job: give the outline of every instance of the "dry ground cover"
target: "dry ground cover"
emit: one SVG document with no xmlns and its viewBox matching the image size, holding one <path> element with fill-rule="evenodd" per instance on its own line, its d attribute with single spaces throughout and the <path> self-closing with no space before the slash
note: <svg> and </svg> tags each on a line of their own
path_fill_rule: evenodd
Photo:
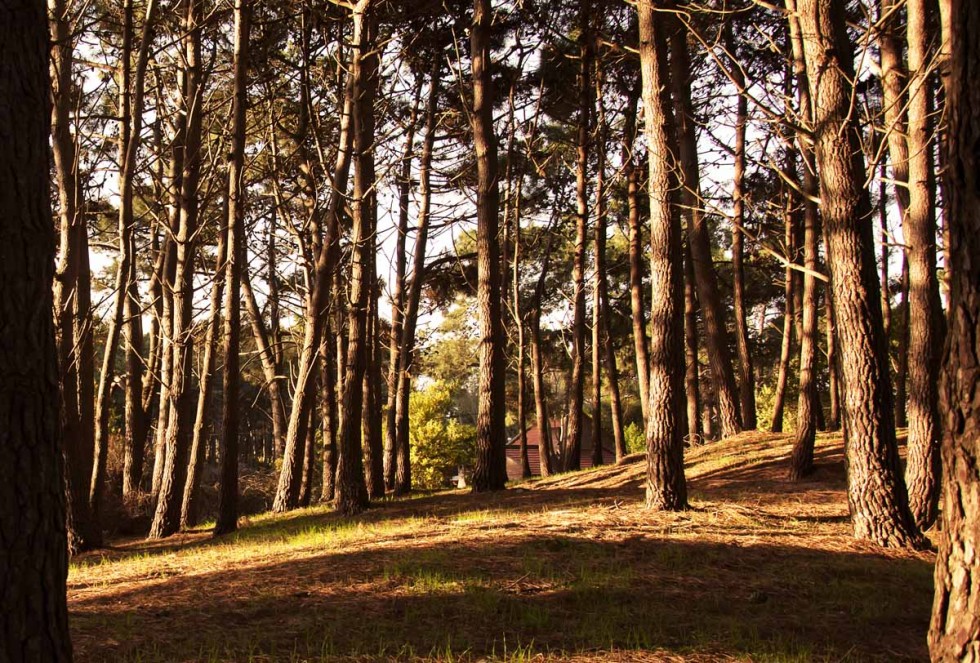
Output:
<svg viewBox="0 0 980 663">
<path fill-rule="evenodd" d="M 340 519 L 324 507 L 251 520 L 234 536 L 214 539 L 204 531 L 152 546 L 142 541 L 119 542 L 113 549 L 74 560 L 69 577 L 69 601 L 76 654 L 79 661 L 292 661 L 349 659 L 516 660 L 913 660 L 926 659 L 925 639 L 932 594 L 931 553 L 885 552 L 849 538 L 840 438 L 818 437 L 816 475 L 798 485 L 785 480 L 790 441 L 786 436 L 747 434 L 688 452 L 687 463 L 692 510 L 677 514 L 652 513 L 642 508 L 642 461 L 521 484 L 495 496 L 450 492 L 381 504 L 356 519 Z"/>
</svg>

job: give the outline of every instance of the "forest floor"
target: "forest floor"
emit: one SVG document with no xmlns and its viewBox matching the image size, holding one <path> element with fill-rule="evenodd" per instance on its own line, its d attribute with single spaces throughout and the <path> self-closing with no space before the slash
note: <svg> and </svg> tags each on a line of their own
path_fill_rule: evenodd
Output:
<svg viewBox="0 0 980 663">
<path fill-rule="evenodd" d="M 749 433 L 687 452 L 686 461 L 691 510 L 680 513 L 656 513 L 643 508 L 642 461 L 521 483 L 499 494 L 477 495 L 456 491 L 383 502 L 355 519 L 340 518 L 325 507 L 251 518 L 237 534 L 216 539 L 203 529 L 159 543 L 120 539 L 109 549 L 73 559 L 68 582 L 72 632 L 77 661 L 151 661 L 490 660 L 803 661 L 923 660 L 932 594 L 932 554 L 883 550 L 850 538 L 840 436 L 818 436 L 816 473 L 803 483 L 786 480 L 790 437 Z"/>
</svg>

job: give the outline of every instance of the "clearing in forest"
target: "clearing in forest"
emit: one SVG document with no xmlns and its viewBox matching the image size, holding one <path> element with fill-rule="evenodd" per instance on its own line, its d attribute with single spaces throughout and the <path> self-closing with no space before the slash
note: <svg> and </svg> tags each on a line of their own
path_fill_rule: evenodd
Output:
<svg viewBox="0 0 980 663">
<path fill-rule="evenodd" d="M 686 461 L 692 509 L 682 513 L 655 513 L 642 508 L 643 459 L 619 467 L 605 467 L 517 485 L 500 494 L 476 495 L 455 491 L 386 502 L 353 519 L 340 518 L 324 507 L 252 519 L 234 536 L 215 539 L 202 530 L 157 545 L 135 540 L 73 560 L 68 588 L 73 640 L 78 661 L 312 661 L 344 659 L 511 660 L 918 660 L 928 658 L 925 642 L 932 597 L 932 554 L 886 551 L 850 539 L 840 437 L 823 435 L 817 441 L 817 473 L 798 485 L 785 479 L 791 440 L 788 436 L 748 433 L 688 452 Z"/>
</svg>

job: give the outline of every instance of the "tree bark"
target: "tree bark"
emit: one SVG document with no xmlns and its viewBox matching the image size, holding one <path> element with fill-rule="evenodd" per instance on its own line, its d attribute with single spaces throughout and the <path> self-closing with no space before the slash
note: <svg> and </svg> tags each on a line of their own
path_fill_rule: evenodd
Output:
<svg viewBox="0 0 980 663">
<path fill-rule="evenodd" d="M 885 546 L 920 547 L 923 543 L 908 506 L 907 494 L 901 475 L 893 418 L 892 403 L 871 227 L 867 221 L 871 213 L 860 146 L 860 131 L 850 107 L 854 76 L 853 61 L 854 50 L 847 33 L 842 0 L 798 0 L 798 10 L 808 76 L 813 100 L 816 156 L 819 169 L 820 193 L 833 295 L 833 307 L 838 327 L 842 391 L 847 394 L 843 410 L 848 476 L 848 496 L 854 536 Z"/>
<path fill-rule="evenodd" d="M 683 463 L 683 430 L 681 424 L 684 385 L 682 254 L 680 219 L 671 210 L 672 171 L 676 149 L 671 138 L 674 130 L 668 80 L 666 44 L 661 20 L 655 20 L 654 3 L 650 0 L 639 0 L 637 6 L 639 22 L 639 43 L 646 136 L 649 153 L 650 240 L 651 250 L 651 297 L 650 392 L 649 421 L 646 432 L 647 452 L 646 503 L 649 508 L 660 510 L 682 510 L 688 505 Z"/>
<path fill-rule="evenodd" d="M 935 54 L 929 46 L 930 37 L 927 26 L 929 11 L 926 0 L 907 0 L 908 59 L 910 74 L 908 110 L 909 181 L 909 207 L 904 218 L 903 235 L 908 248 L 909 280 L 908 414 L 909 422 L 905 479 L 909 494 L 909 503 L 917 525 L 924 531 L 934 523 L 938 514 L 941 464 L 940 453 L 940 430 L 937 388 L 943 341 L 943 315 L 940 302 L 936 260 L 936 221 L 933 202 L 935 179 L 932 174 L 929 108 L 932 91 L 930 60 Z"/>
<path fill-rule="evenodd" d="M 497 175 L 497 147 L 493 124 L 493 86 L 491 71 L 490 33 L 492 14 L 489 0 L 475 0 L 470 35 L 470 49 L 473 89 L 473 104 L 471 121 L 477 166 L 477 227 L 478 279 L 477 294 L 479 313 L 479 375 L 477 429 L 477 456 L 472 485 L 475 492 L 503 489 L 507 480 L 505 448 L 506 441 L 503 339 L 499 274 L 499 246 L 498 241 L 499 185 Z"/>
<path fill-rule="evenodd" d="M 0 98 L 5 100 L 0 106 L 0 257 L 0 315 L 4 319 L 3 351 L 0 355 L 0 527 L 0 630 L 0 661 L 72 661 L 66 602 L 67 550 L 64 471 L 59 420 L 59 360 L 52 314 L 55 258 L 48 151 L 51 123 L 48 34 L 44 3 L 0 0 Z"/>
<path fill-rule="evenodd" d="M 793 227 L 792 198 L 787 190 L 784 195 L 784 242 L 787 249 L 788 263 L 784 271 L 784 305 L 783 328 L 780 355 L 770 431 L 774 433 L 781 433 L 783 429 L 784 408 L 786 389 L 788 382 L 789 364 L 792 353 L 792 338 L 794 326 L 794 285 L 793 270 L 790 264 L 795 253 Z"/>
<path fill-rule="evenodd" d="M 684 326 L 685 348 L 685 389 L 687 432 L 687 440 L 689 444 L 694 445 L 702 443 L 705 437 L 702 421 L 700 385 L 700 365 L 698 355 L 698 338 L 697 315 L 698 309 L 695 291 L 695 274 L 689 244 L 684 242 Z"/>
<path fill-rule="evenodd" d="M 980 189 L 978 178 L 980 158 L 980 96 L 976 83 L 980 70 L 980 6 L 967 0 L 953 0 L 950 12 L 951 33 L 949 90 L 947 103 L 949 122 L 947 187 L 950 195 L 947 208 L 951 274 L 949 332 L 944 352 L 940 391 L 942 418 L 943 505 L 941 533 L 935 573 L 936 591 L 928 640 L 933 661 L 980 661 L 980 560 L 976 553 L 980 531 L 980 402 L 980 274 Z"/>
</svg>

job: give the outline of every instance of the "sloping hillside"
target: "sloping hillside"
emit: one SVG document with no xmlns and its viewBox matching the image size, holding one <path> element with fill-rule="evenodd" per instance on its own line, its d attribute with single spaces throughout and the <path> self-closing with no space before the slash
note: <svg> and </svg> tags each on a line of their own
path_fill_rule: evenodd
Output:
<svg viewBox="0 0 980 663">
<path fill-rule="evenodd" d="M 384 503 L 355 519 L 340 519 L 324 507 L 250 521 L 237 535 L 216 540 L 203 530 L 157 546 L 136 540 L 74 561 L 69 579 L 69 597 L 76 654 L 81 661 L 310 660 L 399 658 L 540 660 L 554 658 L 640 660 L 923 660 L 932 589 L 930 553 L 885 552 L 849 538 L 840 438 L 818 438 L 817 473 L 798 485 L 785 479 L 789 438 L 755 433 L 689 451 L 687 463 L 692 510 L 675 514 L 652 513 L 642 506 L 643 460 L 525 483 L 493 496 L 451 492 Z"/>
</svg>

